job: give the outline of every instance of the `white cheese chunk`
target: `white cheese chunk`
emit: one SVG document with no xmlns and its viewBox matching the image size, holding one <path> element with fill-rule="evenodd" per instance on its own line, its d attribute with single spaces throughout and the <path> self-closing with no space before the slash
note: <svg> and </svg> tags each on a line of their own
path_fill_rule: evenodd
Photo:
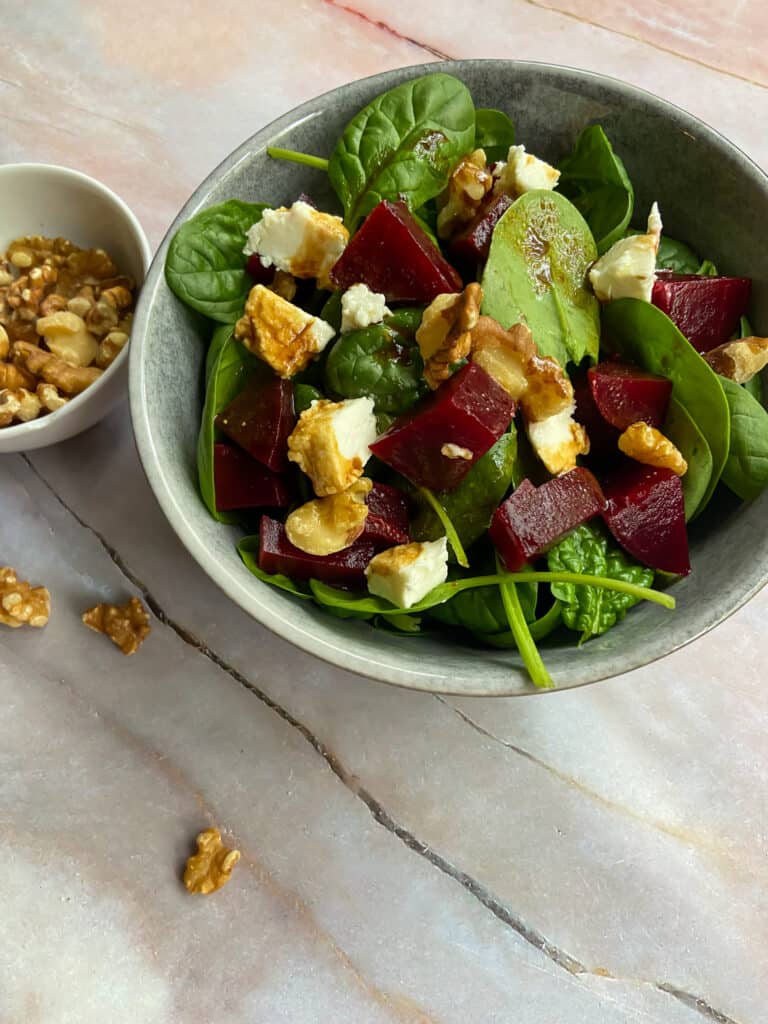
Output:
<svg viewBox="0 0 768 1024">
<path fill-rule="evenodd" d="M 381 323 L 385 316 L 390 315 L 390 311 L 386 305 L 386 299 L 385 294 L 374 292 L 363 283 L 359 283 L 352 286 L 343 293 L 341 301 L 342 314 L 341 327 L 341 334 L 352 330 L 363 329 L 373 324 Z"/>
<path fill-rule="evenodd" d="M 526 426 L 529 439 L 534 450 L 549 472 L 558 474 L 575 468 L 577 455 L 589 453 L 589 443 L 584 427 L 573 420 L 576 403 L 572 403 L 569 407 L 540 421 L 528 422 Z"/>
<path fill-rule="evenodd" d="M 656 277 L 656 261 L 662 228 L 662 223 L 657 203 L 654 203 L 649 214 L 646 234 L 635 235 L 619 240 L 599 259 L 595 262 L 589 272 L 589 278 L 596 297 L 603 302 L 621 298 L 635 298 L 650 302 Z"/>
<path fill-rule="evenodd" d="M 447 543 L 444 537 L 436 541 L 401 545 L 382 551 L 371 560 L 366 569 L 369 592 L 389 601 L 399 608 L 409 608 L 423 598 L 433 589 L 447 580 Z"/>
<path fill-rule="evenodd" d="M 339 217 L 320 212 L 306 202 L 296 200 L 290 208 L 284 207 L 264 211 L 260 220 L 250 227 L 243 252 L 247 255 L 258 254 L 263 267 L 271 266 L 299 278 L 317 278 L 323 283 L 346 246 L 350 235 Z"/>
<path fill-rule="evenodd" d="M 269 289 L 262 285 L 255 285 L 249 294 L 245 309 L 245 315 L 236 323 L 235 334 L 250 351 L 269 364 L 280 377 L 288 378 L 306 368 L 314 356 L 321 353 L 335 333 L 334 328 L 323 320 L 313 316 Z"/>
<path fill-rule="evenodd" d="M 527 154 L 523 145 L 510 146 L 507 161 L 497 165 L 494 171 L 494 194 L 507 193 L 513 195 L 520 195 L 525 192 L 542 189 L 553 190 L 557 185 L 560 175 L 560 171 L 531 154 Z"/>
<path fill-rule="evenodd" d="M 370 398 L 364 397 L 336 403 L 326 400 L 313 401 L 309 409 L 304 411 L 288 440 L 288 458 L 297 464 L 310 478 L 318 497 L 343 492 L 362 476 L 364 467 L 371 455 L 370 446 L 376 438 L 377 432 L 373 402 Z"/>
</svg>

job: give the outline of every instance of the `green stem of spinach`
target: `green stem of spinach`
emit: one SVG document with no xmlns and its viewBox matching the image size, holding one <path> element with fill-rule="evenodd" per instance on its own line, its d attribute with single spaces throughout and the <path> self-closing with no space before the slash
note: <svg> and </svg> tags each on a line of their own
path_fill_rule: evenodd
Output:
<svg viewBox="0 0 768 1024">
<path fill-rule="evenodd" d="M 320 170 L 327 171 L 329 163 L 327 159 L 308 154 L 277 147 L 267 147 L 267 155 L 274 159 L 284 160 L 316 168 Z"/>
<path fill-rule="evenodd" d="M 444 529 L 447 540 L 459 565 L 464 568 L 469 568 L 469 562 L 457 532 L 450 518 L 444 508 L 431 491 L 425 487 L 419 487 L 418 492 L 434 511 Z"/>
<path fill-rule="evenodd" d="M 499 587 L 503 604 L 509 625 L 519 652 L 533 684 L 540 689 L 549 689 L 554 688 L 554 683 L 543 661 L 524 616 L 515 584 L 510 582 L 501 582 Z M 497 561 L 497 568 L 501 569 Z"/>
</svg>

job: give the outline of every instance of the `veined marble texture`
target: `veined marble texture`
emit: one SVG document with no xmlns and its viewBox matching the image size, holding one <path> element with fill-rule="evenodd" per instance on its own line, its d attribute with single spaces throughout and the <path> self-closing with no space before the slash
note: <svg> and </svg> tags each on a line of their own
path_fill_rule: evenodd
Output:
<svg viewBox="0 0 768 1024">
<path fill-rule="evenodd" d="M 48 628 L 0 634 L 0 835 L 3 923 L 0 939 L 0 1024 L 187 1024 L 315 1024 L 625 1024 L 761 1024 L 768 1019 L 768 789 L 765 592 L 711 634 L 661 662 L 620 678 L 578 691 L 512 700 L 459 700 L 398 691 L 331 668 L 275 639 L 222 597 L 178 544 L 144 482 L 124 405 L 96 429 L 58 448 L 0 459 L 0 561 L 49 586 L 55 603 Z M 43 3 L 0 7 L 1 159 L 63 162 L 100 177 L 129 201 L 156 243 L 194 185 L 242 138 L 305 98 L 365 74 L 446 55 L 554 60 L 616 75 L 659 93 L 703 117 L 767 167 L 768 68 L 764 50 L 768 11 L 761 3 L 598 5 L 589 0 L 489 0 L 478 18 L 465 5 L 310 2 L 241 4 Z M 142 595 L 153 612 L 153 632 L 138 655 L 128 660 L 78 622 L 81 611 L 100 599 L 120 600 Z M 244 854 L 227 888 L 209 898 L 191 898 L 178 880 L 197 831 L 215 823 Z"/>
</svg>

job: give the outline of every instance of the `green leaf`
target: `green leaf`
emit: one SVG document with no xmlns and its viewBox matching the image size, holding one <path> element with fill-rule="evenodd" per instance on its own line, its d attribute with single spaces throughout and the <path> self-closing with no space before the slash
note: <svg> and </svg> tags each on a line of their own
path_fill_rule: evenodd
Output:
<svg viewBox="0 0 768 1024">
<path fill-rule="evenodd" d="M 278 147 L 267 147 L 267 153 L 270 158 L 292 162 L 324 171 L 328 170 L 329 161 L 324 158 L 302 152 L 290 150 Z"/>
<path fill-rule="evenodd" d="M 604 345 L 609 352 L 616 352 L 627 360 L 652 373 L 666 377 L 673 382 L 673 396 L 686 410 L 707 441 L 713 460 L 712 474 L 706 492 L 698 507 L 699 513 L 710 499 L 728 458 L 730 435 L 730 415 L 721 380 L 665 314 L 650 303 L 638 299 L 626 298 L 607 303 L 603 308 Z"/>
<path fill-rule="evenodd" d="M 716 266 L 710 259 L 704 259 L 696 271 L 697 275 L 714 277 L 718 276 L 718 271 Z"/>
<path fill-rule="evenodd" d="M 757 373 L 742 385 L 747 392 L 758 402 L 762 404 L 763 393 L 762 380 L 762 373 Z M 740 319 L 738 337 L 743 338 L 754 336 L 754 330 L 747 316 L 742 316 Z"/>
<path fill-rule="evenodd" d="M 311 385 L 303 383 L 296 383 L 294 391 L 294 406 L 297 416 L 310 407 L 313 401 L 321 400 L 323 396 L 322 392 L 318 389 Z"/>
<path fill-rule="evenodd" d="M 529 622 L 529 626 L 531 637 L 538 642 L 550 635 L 562 623 L 562 604 L 556 599 L 547 612 L 539 618 L 534 621 Z M 504 649 L 516 647 L 516 641 L 513 633 L 508 630 L 504 632 L 493 634 L 485 634 L 476 638 L 494 647 Z M 521 585 L 518 583 L 518 592 Z"/>
<path fill-rule="evenodd" d="M 657 269 L 666 269 L 677 273 L 692 274 L 697 274 L 701 262 L 697 254 L 686 244 L 662 234 L 657 255 L 656 265 Z M 629 232 L 634 234 L 639 232 Z"/>
<path fill-rule="evenodd" d="M 328 171 L 331 183 L 343 206 L 346 224 L 352 230 L 380 201 L 404 199 L 413 211 L 444 190 L 454 165 L 473 148 L 475 133 L 475 111 L 470 93 L 464 84 L 450 74 L 429 74 L 401 84 L 374 99 L 349 122 L 330 159 Z"/>
<path fill-rule="evenodd" d="M 731 413 L 731 427 L 730 450 L 721 480 L 742 500 L 751 501 L 758 497 L 768 484 L 768 412 L 746 389 L 726 378 L 721 378 L 722 383 Z"/>
<path fill-rule="evenodd" d="M 515 584 L 504 580 L 499 587 L 510 631 L 514 636 L 517 648 L 534 686 L 541 689 L 549 689 L 554 688 L 554 683 L 545 665 L 525 619 Z"/>
<path fill-rule="evenodd" d="M 578 137 L 573 153 L 560 164 L 561 176 L 558 184 L 559 190 L 570 199 L 583 215 L 593 234 L 600 255 L 622 237 L 631 219 L 634 203 L 634 191 L 622 161 L 614 151 L 603 129 L 598 125 L 591 125 L 584 129 Z"/>
<path fill-rule="evenodd" d="M 258 534 L 243 538 L 237 545 L 237 550 L 243 562 L 250 572 L 259 579 L 268 584 L 303 599 L 310 599 L 312 595 L 309 587 L 282 574 L 270 574 L 260 569 L 258 564 L 259 538 Z"/>
<path fill-rule="evenodd" d="M 261 218 L 265 205 L 248 203 L 233 199 L 197 213 L 176 232 L 169 246 L 165 267 L 166 282 L 180 300 L 193 309 L 221 323 L 233 323 L 241 315 L 252 281 L 245 271 L 247 259 L 243 252 L 248 229 Z"/>
<path fill-rule="evenodd" d="M 469 568 L 469 562 L 455 527 L 445 509 L 431 491 L 425 487 L 419 487 L 418 492 L 421 498 L 426 502 L 438 519 L 442 528 L 448 544 L 458 565 L 464 568 Z"/>
<path fill-rule="evenodd" d="M 345 333 L 335 342 L 328 355 L 325 368 L 325 382 L 327 391 L 343 398 L 370 397 L 374 402 L 376 412 L 398 415 L 410 409 L 428 389 L 423 377 L 423 362 L 417 345 L 404 339 L 403 335 L 385 324 L 380 324 Z"/>
<path fill-rule="evenodd" d="M 505 160 L 507 159 L 509 149 L 515 142 L 515 130 L 513 122 L 506 114 L 499 110 L 486 108 L 478 108 L 475 112 L 475 148 L 482 148 L 485 152 L 488 163 Z"/>
<path fill-rule="evenodd" d="M 653 582 L 654 572 L 630 559 L 613 541 L 602 528 L 582 523 L 549 551 L 547 558 L 549 569 L 597 575 L 624 581 L 648 588 Z M 552 583 L 552 594 L 562 603 L 562 620 L 567 627 L 580 633 L 582 642 L 605 632 L 623 619 L 629 609 L 638 602 L 638 598 L 630 594 L 589 587 L 579 587 L 564 583 Z"/>
<path fill-rule="evenodd" d="M 554 357 L 563 367 L 571 360 L 578 364 L 586 357 L 596 361 L 599 345 L 599 304 L 586 283 L 588 267 L 597 257 L 595 244 L 586 222 L 570 202 L 555 192 L 541 190 L 525 193 L 509 208 L 496 225 L 482 283 L 484 294 L 481 312 L 496 319 L 505 328 L 523 320 L 530 327 L 542 355 Z"/>
<path fill-rule="evenodd" d="M 702 504 L 708 492 L 713 470 L 713 461 L 711 452 L 705 437 L 684 406 L 673 397 L 670 402 L 666 420 L 662 431 L 678 448 L 688 464 L 688 470 L 681 479 L 685 505 L 685 516 L 687 521 L 693 518 Z"/>
</svg>

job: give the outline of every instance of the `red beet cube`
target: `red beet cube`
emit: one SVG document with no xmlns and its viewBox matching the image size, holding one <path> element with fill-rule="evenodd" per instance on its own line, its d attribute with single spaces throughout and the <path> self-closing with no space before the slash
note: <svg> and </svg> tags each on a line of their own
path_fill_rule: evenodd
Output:
<svg viewBox="0 0 768 1024">
<path fill-rule="evenodd" d="M 257 253 L 253 253 L 248 258 L 246 265 L 246 271 L 253 280 L 255 284 L 260 284 L 267 285 L 271 284 L 274 278 L 276 268 L 272 265 L 265 267 L 262 263 L 260 257 Z"/>
<path fill-rule="evenodd" d="M 578 467 L 537 487 L 525 479 L 518 487 L 496 510 L 489 531 L 489 535 L 507 569 L 513 572 L 518 571 L 534 557 L 543 553 L 577 526 L 601 512 L 606 504 L 599 483 L 590 471 L 582 467 Z"/>
<path fill-rule="evenodd" d="M 366 499 L 369 511 L 365 523 L 364 531 L 359 539 L 373 543 L 377 550 L 410 542 L 408 504 L 406 497 L 399 489 L 383 483 L 374 483 Z"/>
<path fill-rule="evenodd" d="M 451 253 L 460 261 L 470 263 L 484 263 L 487 259 L 494 229 L 498 221 L 515 200 L 505 192 L 494 198 L 478 212 L 468 226 L 454 238 L 451 244 Z"/>
<path fill-rule="evenodd" d="M 670 470 L 652 467 L 634 462 L 628 462 L 604 480 L 603 486 L 607 504 L 603 516 L 608 527 L 618 542 L 638 561 L 655 569 L 678 575 L 687 575 L 690 571 L 683 491 L 680 478 Z"/>
<path fill-rule="evenodd" d="M 504 389 L 476 363 L 469 363 L 459 370 L 442 386 L 412 411 L 399 418 L 370 448 L 375 455 L 415 484 L 436 491 L 450 491 L 458 485 L 472 466 L 506 430 L 515 413 L 515 403 Z M 442 450 L 448 443 L 471 452 L 469 458 L 449 457 Z"/>
<path fill-rule="evenodd" d="M 653 288 L 652 302 L 666 314 L 699 352 L 705 352 L 727 341 L 737 329 L 740 317 L 746 314 L 751 294 L 751 280 L 747 278 L 715 277 L 660 272 Z"/>
<path fill-rule="evenodd" d="M 574 419 L 585 427 L 590 443 L 590 458 L 602 459 L 618 454 L 618 440 L 621 432 L 604 419 L 595 402 L 587 373 L 580 373 L 573 379 L 575 405 Z"/>
<path fill-rule="evenodd" d="M 291 490 L 284 479 L 254 460 L 238 447 L 217 442 L 214 446 L 214 483 L 216 506 L 219 511 L 265 507 L 284 508 L 290 505 L 292 498 Z"/>
<path fill-rule="evenodd" d="M 658 429 L 664 423 L 673 386 L 671 380 L 647 373 L 634 366 L 618 362 L 607 361 L 589 369 L 588 376 L 592 395 L 597 408 L 604 419 L 619 431 L 624 431 L 633 423 L 643 421 Z"/>
<path fill-rule="evenodd" d="M 331 281 L 336 289 L 345 289 L 357 283 L 364 283 L 373 291 L 385 294 L 388 301 L 429 303 L 439 294 L 461 291 L 462 281 L 455 269 L 451 266 L 415 220 L 404 202 L 392 202 L 384 200 L 373 209 L 349 243 L 330 273 Z"/>
<path fill-rule="evenodd" d="M 275 472 L 281 471 L 287 467 L 287 439 L 296 423 L 293 386 L 291 381 L 281 379 L 273 375 L 259 372 L 249 379 L 245 387 L 225 409 L 216 416 L 215 426 L 253 457 Z"/>
<path fill-rule="evenodd" d="M 264 572 L 284 574 L 295 580 L 317 579 L 329 584 L 338 584 L 355 588 L 364 588 L 366 583 L 364 571 L 376 551 L 373 543 L 359 539 L 348 548 L 328 556 L 317 556 L 302 551 L 289 542 L 282 523 L 262 515 L 260 526 L 259 566 Z"/>
</svg>

